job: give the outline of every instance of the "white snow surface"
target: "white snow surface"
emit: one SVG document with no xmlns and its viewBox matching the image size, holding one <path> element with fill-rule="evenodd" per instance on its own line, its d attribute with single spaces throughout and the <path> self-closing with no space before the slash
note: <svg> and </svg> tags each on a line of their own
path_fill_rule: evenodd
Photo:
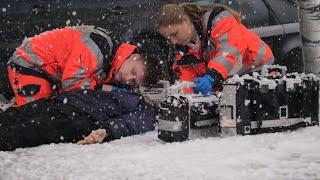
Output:
<svg viewBox="0 0 320 180">
<path fill-rule="evenodd" d="M 18 149 L 12 152 L 0 152 L 0 180 L 35 180 L 39 179 L 52 180 L 69 180 L 104 179 L 108 180 L 117 179 L 149 180 L 153 179 L 162 180 L 169 180 L 173 179 L 182 180 L 245 179 L 272 179 L 320 179 L 320 128 L 316 126 L 299 129 L 295 131 L 247 136 L 214 137 L 198 139 L 177 143 L 166 143 L 158 139 L 156 130 L 147 134 L 128 137 L 102 144 L 88 145 L 64 144 L 56 144 L 44 145 L 32 148 Z"/>
</svg>

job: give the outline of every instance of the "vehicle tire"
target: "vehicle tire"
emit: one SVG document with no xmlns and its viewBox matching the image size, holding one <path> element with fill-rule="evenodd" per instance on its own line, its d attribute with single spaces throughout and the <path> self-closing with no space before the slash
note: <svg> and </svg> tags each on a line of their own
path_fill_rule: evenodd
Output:
<svg viewBox="0 0 320 180">
<path fill-rule="evenodd" d="M 293 49 L 286 54 L 285 55 L 282 62 L 281 61 L 281 65 L 283 65 L 287 67 L 287 72 L 295 72 L 302 73 L 304 70 L 304 64 L 302 55 L 302 51 L 301 48 L 296 48 L 294 49 Z"/>
</svg>

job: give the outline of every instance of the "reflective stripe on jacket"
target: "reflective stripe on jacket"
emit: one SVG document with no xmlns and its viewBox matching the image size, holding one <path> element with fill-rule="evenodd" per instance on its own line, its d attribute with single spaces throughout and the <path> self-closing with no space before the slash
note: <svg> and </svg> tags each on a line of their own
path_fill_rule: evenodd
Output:
<svg viewBox="0 0 320 180">
<path fill-rule="evenodd" d="M 48 73 L 54 81 L 61 83 L 61 87 L 60 92 L 68 91 L 78 89 L 92 89 L 106 77 L 106 67 L 111 64 L 116 47 L 116 43 L 111 38 L 105 30 L 91 26 L 78 26 L 74 27 L 70 27 L 48 31 L 24 40 L 21 46 L 16 51 L 10 61 L 19 65 L 36 71 L 40 69 Z"/>
<path fill-rule="evenodd" d="M 271 49 L 258 35 L 252 32 L 239 22 L 236 19 L 229 11 L 222 7 L 218 7 L 205 13 L 200 24 L 199 21 L 193 21 L 193 24 L 200 39 L 201 40 L 202 52 L 192 52 L 192 50 L 185 54 L 186 55 L 194 54 L 196 57 L 200 54 L 204 57 L 199 57 L 199 59 L 204 58 L 206 61 L 208 70 L 213 69 L 221 75 L 224 80 L 229 76 L 235 74 L 242 74 L 249 71 L 249 70 L 257 68 L 265 64 L 273 64 L 274 58 Z M 200 76 L 195 73 L 190 73 L 190 70 L 184 70 L 188 68 L 176 64 L 172 67 L 175 69 L 179 69 L 178 74 L 179 80 L 193 80 L 195 75 Z M 178 54 L 177 61 L 185 59 Z M 193 66 L 192 71 L 199 67 Z M 200 70 L 203 70 L 202 66 Z"/>
<path fill-rule="evenodd" d="M 241 74 L 246 72 L 251 69 L 259 67 L 265 64 L 272 64 L 274 60 L 272 52 L 269 46 L 264 42 L 261 39 L 258 35 L 246 28 L 243 24 L 239 23 L 233 15 L 222 7 L 218 7 L 208 12 L 204 15 L 204 24 L 206 25 L 206 29 L 210 29 L 208 32 L 209 40 L 214 43 L 214 50 L 207 52 L 208 56 L 207 57 L 208 67 L 215 70 L 222 75 L 225 80 L 229 76 L 235 74 Z"/>
</svg>

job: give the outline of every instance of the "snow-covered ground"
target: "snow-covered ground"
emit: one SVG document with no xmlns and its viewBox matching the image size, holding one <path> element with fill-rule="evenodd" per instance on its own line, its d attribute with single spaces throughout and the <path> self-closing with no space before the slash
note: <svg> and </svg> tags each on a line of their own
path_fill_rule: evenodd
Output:
<svg viewBox="0 0 320 180">
<path fill-rule="evenodd" d="M 186 141 L 181 143 L 166 143 L 158 139 L 155 131 L 146 134 L 124 138 L 108 143 L 82 146 L 73 144 L 58 144 L 44 145 L 33 148 L 18 149 L 13 152 L 0 152 L 0 180 L 35 180 L 39 179 L 58 180 L 72 179 L 76 180 L 87 179 L 94 179 L 119 180 L 123 179 L 148 180 L 154 179 L 161 180 L 181 179 L 200 180 L 205 179 L 209 180 L 218 179 L 287 179 L 320 179 L 320 130 L 318 126 L 299 129 L 292 132 L 287 132 L 249 136 L 216 137 Z"/>
</svg>

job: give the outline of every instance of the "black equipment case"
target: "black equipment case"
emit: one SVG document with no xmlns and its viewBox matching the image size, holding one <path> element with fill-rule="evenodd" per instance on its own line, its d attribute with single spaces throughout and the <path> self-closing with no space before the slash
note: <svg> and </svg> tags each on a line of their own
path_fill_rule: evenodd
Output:
<svg viewBox="0 0 320 180">
<path fill-rule="evenodd" d="M 219 105 L 220 115 L 220 126 L 222 132 L 232 132 L 243 135 L 267 132 L 274 132 L 292 129 L 312 125 L 319 125 L 319 78 L 312 74 L 297 74 L 299 73 L 286 74 L 286 68 L 282 66 L 272 65 L 263 68 L 261 74 L 257 73 L 253 73 L 253 75 L 245 75 L 240 78 L 236 77 L 230 78 L 224 85 Z"/>
<path fill-rule="evenodd" d="M 177 91 L 172 93 L 169 86 L 169 92 L 165 98 L 159 103 L 158 128 L 158 137 L 163 140 L 168 142 L 181 141 L 198 137 L 206 137 L 210 136 L 239 134 L 244 135 L 268 132 L 277 132 L 287 130 L 292 130 L 301 127 L 315 125 L 319 125 L 319 77 L 313 74 L 297 74 L 299 73 L 286 74 L 286 66 L 270 65 L 264 67 L 260 73 L 256 72 L 244 75 L 240 77 L 236 75 L 226 81 L 223 85 L 222 92 L 217 93 L 207 97 L 195 94 L 184 94 Z"/>
<path fill-rule="evenodd" d="M 159 105 L 159 113 L 157 118 L 158 124 L 158 137 L 163 140 L 169 142 L 181 141 L 194 138 L 201 137 L 207 137 L 216 135 L 217 131 L 216 127 L 218 127 L 219 117 L 218 107 L 219 99 L 216 95 L 206 96 L 201 95 L 197 94 L 185 94 L 177 92 L 173 93 L 169 88 L 169 96 L 162 100 Z"/>
</svg>

